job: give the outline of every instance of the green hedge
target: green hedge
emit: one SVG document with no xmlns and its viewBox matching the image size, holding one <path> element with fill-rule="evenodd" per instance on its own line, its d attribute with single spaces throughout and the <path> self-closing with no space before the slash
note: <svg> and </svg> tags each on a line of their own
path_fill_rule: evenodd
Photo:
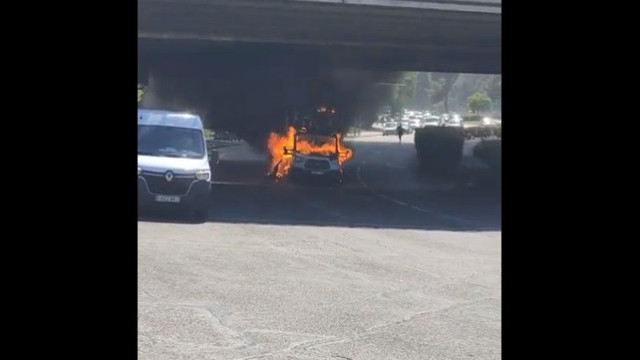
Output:
<svg viewBox="0 0 640 360">
<path fill-rule="evenodd" d="M 464 129 L 464 135 L 466 139 L 472 139 L 476 138 L 485 139 L 496 138 L 501 139 L 501 125 L 492 125 L 490 126 L 484 126 L 468 127 Z"/>
<path fill-rule="evenodd" d="M 484 140 L 474 147 L 473 152 L 474 157 L 475 157 L 486 163 L 491 169 L 497 170 L 501 170 L 501 139 L 496 139 L 494 140 Z"/>
<path fill-rule="evenodd" d="M 422 169 L 431 172 L 441 174 L 447 174 L 458 169 L 461 161 L 464 141 L 464 133 L 461 127 L 424 127 L 415 130 L 414 141 L 417 154 Z"/>
<path fill-rule="evenodd" d="M 469 116 L 464 116 L 463 118 L 463 122 L 479 122 L 482 120 L 483 116 L 479 115 L 473 115 Z"/>
</svg>

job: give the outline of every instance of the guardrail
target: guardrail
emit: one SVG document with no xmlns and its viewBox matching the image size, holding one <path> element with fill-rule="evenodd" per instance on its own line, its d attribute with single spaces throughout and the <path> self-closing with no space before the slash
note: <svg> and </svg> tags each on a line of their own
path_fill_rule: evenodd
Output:
<svg viewBox="0 0 640 360">
<path fill-rule="evenodd" d="M 470 5 L 492 6 L 497 7 L 501 6 L 501 0 L 284 0 L 287 1 L 314 2 L 335 3 L 362 5 L 392 4 L 411 3 L 440 3 L 447 4 Z"/>
<path fill-rule="evenodd" d="M 325 3 L 351 5 L 390 7 L 417 8 L 423 9 L 444 10 L 476 11 L 483 12 L 501 13 L 501 0 L 284 0 L 290 2 L 306 2 Z"/>
<path fill-rule="evenodd" d="M 225 148 L 227 147 L 241 145 L 239 144 L 243 141 L 239 139 L 227 140 L 207 139 L 206 141 L 206 145 L 208 150 Z"/>
</svg>

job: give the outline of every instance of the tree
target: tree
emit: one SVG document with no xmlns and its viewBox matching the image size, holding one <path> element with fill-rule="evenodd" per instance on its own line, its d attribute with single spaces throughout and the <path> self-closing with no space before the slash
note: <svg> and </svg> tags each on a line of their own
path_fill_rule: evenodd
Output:
<svg viewBox="0 0 640 360">
<path fill-rule="evenodd" d="M 449 104 L 459 108 L 463 108 L 467 109 L 469 97 L 476 92 L 485 92 L 492 99 L 492 106 L 496 105 L 501 97 L 501 75 L 479 74 L 461 74 L 459 78 L 455 83 L 451 90 L 449 98 Z"/>
<path fill-rule="evenodd" d="M 500 105 L 501 93 L 501 75 L 479 74 L 435 73 L 410 73 L 403 73 L 398 81 L 399 85 L 394 86 L 392 93 L 391 109 L 393 114 L 401 114 L 406 107 L 410 106 L 417 109 L 426 107 L 432 110 L 448 112 L 467 107 L 469 103 L 469 97 L 476 93 L 485 93 L 490 99 L 490 106 Z"/>
<path fill-rule="evenodd" d="M 397 116 L 402 114 L 404 110 L 404 104 L 402 104 L 400 99 L 399 99 L 395 97 L 394 98 L 391 103 L 390 107 L 390 111 L 393 116 Z"/>
<path fill-rule="evenodd" d="M 144 95 L 144 90 L 145 90 L 143 86 L 139 85 L 138 86 L 138 103 L 140 103 Z"/>
<path fill-rule="evenodd" d="M 468 98 L 468 107 L 473 113 L 477 114 L 481 111 L 485 111 L 491 109 L 491 99 L 486 93 L 482 92 L 476 92 Z"/>
<path fill-rule="evenodd" d="M 409 108 L 417 110 L 425 110 L 430 109 L 432 105 L 430 101 L 429 90 L 429 72 L 419 72 L 417 75 L 416 88 L 413 96 L 409 101 L 407 105 Z"/>
<path fill-rule="evenodd" d="M 449 98 L 451 90 L 454 84 L 461 74 L 458 73 L 431 73 L 431 78 L 429 82 L 430 88 L 429 90 L 432 104 L 436 104 L 442 102 L 444 103 L 444 109 L 445 113 L 449 113 Z"/>
<path fill-rule="evenodd" d="M 393 92 L 393 98 L 391 104 L 391 110 L 392 114 L 397 115 L 402 114 L 404 110 L 409 102 L 414 96 L 417 87 L 418 77 L 418 72 L 407 72 L 402 75 L 401 79 L 399 84 L 395 85 Z"/>
</svg>

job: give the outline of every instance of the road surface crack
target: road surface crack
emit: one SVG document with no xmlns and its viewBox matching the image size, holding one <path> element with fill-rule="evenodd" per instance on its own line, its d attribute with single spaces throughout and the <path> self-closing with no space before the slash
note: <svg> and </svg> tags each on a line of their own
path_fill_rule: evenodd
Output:
<svg viewBox="0 0 640 360">
<path fill-rule="evenodd" d="M 411 314 L 401 319 L 386 323 L 373 326 L 354 336 L 337 337 L 333 340 L 319 341 L 311 341 L 295 345 L 295 346 L 285 349 L 285 351 L 292 351 L 300 349 L 304 352 L 313 349 L 330 345 L 356 341 L 374 333 L 379 330 L 391 326 L 406 323 L 414 319 L 419 316 L 441 312 L 450 310 L 463 308 L 470 305 L 490 299 L 494 299 L 494 297 L 484 297 L 466 302 L 457 303 L 431 310 L 423 311 Z"/>
</svg>

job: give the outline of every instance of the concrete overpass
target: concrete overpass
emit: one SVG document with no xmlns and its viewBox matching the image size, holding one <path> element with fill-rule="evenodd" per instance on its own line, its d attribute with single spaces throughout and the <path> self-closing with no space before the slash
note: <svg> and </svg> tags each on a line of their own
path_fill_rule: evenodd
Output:
<svg viewBox="0 0 640 360">
<path fill-rule="evenodd" d="M 197 69 L 223 54 L 236 50 L 250 57 L 252 51 L 265 51 L 278 54 L 280 60 L 300 62 L 300 58 L 334 66 L 390 71 L 406 70 L 477 73 L 501 73 L 501 0 L 175 0 L 138 0 L 138 27 L 140 72 L 145 73 L 163 66 L 162 62 L 180 63 L 183 69 Z"/>
</svg>

